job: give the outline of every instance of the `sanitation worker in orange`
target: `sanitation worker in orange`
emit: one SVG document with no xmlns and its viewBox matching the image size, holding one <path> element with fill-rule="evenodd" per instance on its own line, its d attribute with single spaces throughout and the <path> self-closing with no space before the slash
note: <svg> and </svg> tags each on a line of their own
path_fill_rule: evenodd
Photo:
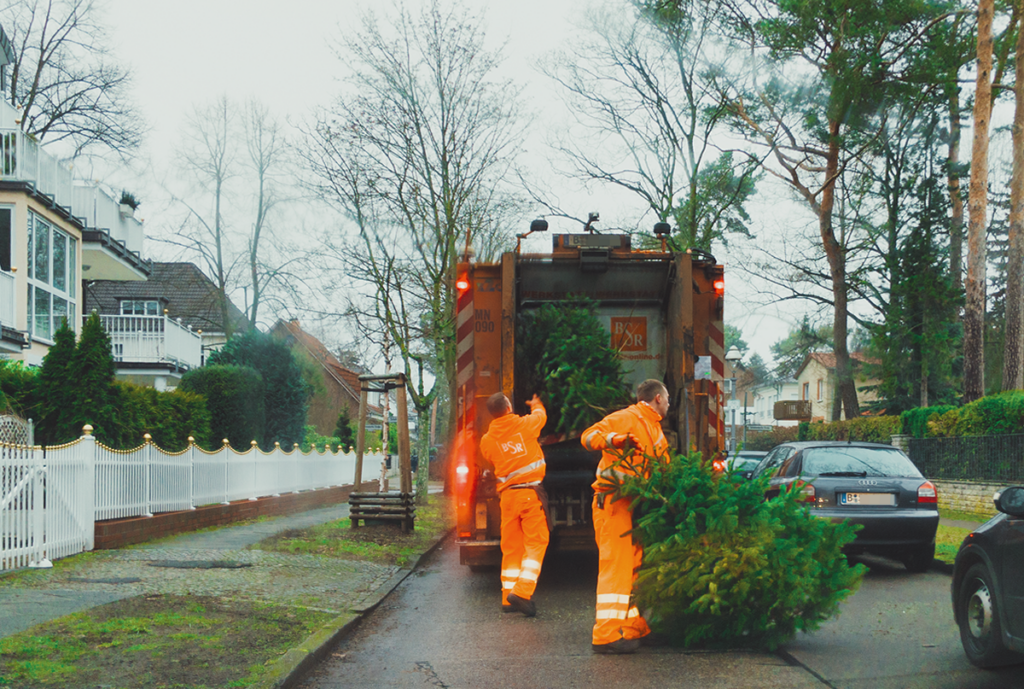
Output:
<svg viewBox="0 0 1024 689">
<path fill-rule="evenodd" d="M 668 444 L 660 424 L 669 409 L 668 391 L 662 382 L 652 379 L 638 385 L 636 404 L 609 415 L 583 432 L 581 442 L 588 450 L 603 450 L 594 484 L 593 519 L 599 554 L 599 567 L 595 622 L 592 638 L 592 648 L 596 653 L 611 654 L 633 653 L 652 632 L 631 599 L 635 573 L 642 563 L 642 547 L 632 539 L 632 514 L 628 500 L 613 501 L 607 480 L 616 474 L 629 475 L 647 470 L 649 458 L 668 458 Z M 617 463 L 622 457 L 633 463 L 633 468 Z"/>
<path fill-rule="evenodd" d="M 537 439 L 547 419 L 546 410 L 536 394 L 528 403 L 532 413 L 522 416 L 513 415 L 510 400 L 500 391 L 487 399 L 487 408 L 493 419 L 480 444 L 481 453 L 494 467 L 501 507 L 501 544 L 502 556 L 501 571 L 503 612 L 519 611 L 528 617 L 536 615 L 536 606 L 532 599 L 549 539 L 549 528 L 547 514 L 547 497 L 542 484 L 546 470 L 543 454 Z"/>
</svg>

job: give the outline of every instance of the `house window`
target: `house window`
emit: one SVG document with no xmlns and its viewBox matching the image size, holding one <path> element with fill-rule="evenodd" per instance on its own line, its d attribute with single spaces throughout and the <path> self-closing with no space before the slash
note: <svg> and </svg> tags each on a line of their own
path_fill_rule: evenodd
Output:
<svg viewBox="0 0 1024 689">
<path fill-rule="evenodd" d="M 0 270 L 7 272 L 11 272 L 12 262 L 12 234 L 13 212 L 12 208 L 7 207 L 5 208 L 0 208 Z"/>
<path fill-rule="evenodd" d="M 805 382 L 802 387 L 801 396 L 801 400 L 810 400 L 810 386 L 809 382 Z"/>
<path fill-rule="evenodd" d="M 823 396 L 824 381 L 821 379 L 817 379 L 817 400 L 820 401 L 822 400 Z"/>
<path fill-rule="evenodd" d="M 159 315 L 159 305 L 157 300 L 121 300 L 120 305 L 120 315 L 151 316 L 155 316 Z"/>
<path fill-rule="evenodd" d="M 28 329 L 31 335 L 39 339 L 50 340 L 65 318 L 71 327 L 75 328 L 76 313 L 77 253 L 77 240 L 30 212 L 28 216 L 28 244 L 27 259 L 28 293 L 27 297 Z"/>
</svg>

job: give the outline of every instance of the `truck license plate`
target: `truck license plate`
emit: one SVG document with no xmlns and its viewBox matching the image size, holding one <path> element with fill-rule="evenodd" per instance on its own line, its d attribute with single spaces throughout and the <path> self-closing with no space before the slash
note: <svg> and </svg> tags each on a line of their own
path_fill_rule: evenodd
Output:
<svg viewBox="0 0 1024 689">
<path fill-rule="evenodd" d="M 891 493 L 839 493 L 839 505 L 854 505 L 895 506 L 895 495 Z"/>
</svg>

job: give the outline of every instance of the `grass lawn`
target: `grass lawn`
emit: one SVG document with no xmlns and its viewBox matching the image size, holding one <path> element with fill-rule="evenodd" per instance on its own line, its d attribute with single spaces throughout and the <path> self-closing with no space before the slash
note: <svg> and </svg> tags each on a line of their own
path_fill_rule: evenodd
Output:
<svg viewBox="0 0 1024 689">
<path fill-rule="evenodd" d="M 973 529 L 951 526 L 940 523 L 936 536 L 936 559 L 950 564 L 954 562 L 956 554 L 963 540 Z M 944 509 L 940 509 L 941 519 L 982 523 L 986 522 L 988 517 Z"/>
<path fill-rule="evenodd" d="M 454 527 L 454 514 L 451 501 L 437 494 L 428 497 L 428 504 L 416 506 L 415 527 L 412 533 L 404 534 L 396 523 L 390 523 L 352 528 L 348 518 L 300 530 L 285 531 L 251 547 L 256 549 L 294 554 L 309 554 L 340 558 L 365 560 L 402 567 L 408 566 L 446 531 Z"/>
</svg>

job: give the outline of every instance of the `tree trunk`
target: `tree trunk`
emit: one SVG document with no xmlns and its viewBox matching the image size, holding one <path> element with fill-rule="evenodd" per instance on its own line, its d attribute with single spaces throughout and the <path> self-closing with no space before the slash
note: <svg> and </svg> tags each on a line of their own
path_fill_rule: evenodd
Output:
<svg viewBox="0 0 1024 689">
<path fill-rule="evenodd" d="M 834 305 L 833 346 L 836 359 L 836 385 L 847 419 L 859 417 L 859 408 L 847 344 L 848 334 L 848 298 L 845 277 L 845 252 L 835 235 L 832 218 L 835 201 L 835 189 L 840 150 L 839 137 L 841 123 L 834 119 L 830 124 L 830 137 L 828 155 L 826 162 L 826 182 L 822 189 L 819 217 L 819 227 L 823 245 L 829 265 Z M 833 420 L 841 418 L 839 405 L 834 405 Z"/>
<path fill-rule="evenodd" d="M 1012 133 L 1013 164 L 1010 194 L 1010 206 L 1007 269 L 1007 283 L 1005 299 L 1005 328 L 1004 363 L 1002 390 L 1016 390 L 1024 387 L 1024 340 L 1021 332 L 1024 315 L 1024 164 L 1024 59 L 1016 59 L 1014 93 L 1015 99 L 1015 109 Z M 1017 56 L 1024 56 L 1024 31 L 1017 31 L 1016 52 Z M 1024 10 L 1024 0 L 1016 0 L 1018 13 Z"/>
<path fill-rule="evenodd" d="M 973 121 L 973 144 L 968 208 L 969 212 L 967 260 L 966 303 L 964 313 L 964 387 L 963 401 L 967 403 L 984 396 L 984 322 L 985 316 L 988 155 L 991 102 L 991 79 L 993 44 L 992 31 L 994 0 L 980 0 L 978 11 L 978 34 L 977 45 L 978 61 Z"/>
<path fill-rule="evenodd" d="M 949 234 L 950 238 L 950 273 L 955 289 L 959 292 L 963 287 L 963 267 L 962 263 L 964 212 L 959 169 L 959 163 L 961 127 L 960 118 L 961 117 L 959 91 L 954 86 L 949 98 L 949 140 L 947 158 L 947 181 L 951 204 L 951 213 Z"/>
</svg>

